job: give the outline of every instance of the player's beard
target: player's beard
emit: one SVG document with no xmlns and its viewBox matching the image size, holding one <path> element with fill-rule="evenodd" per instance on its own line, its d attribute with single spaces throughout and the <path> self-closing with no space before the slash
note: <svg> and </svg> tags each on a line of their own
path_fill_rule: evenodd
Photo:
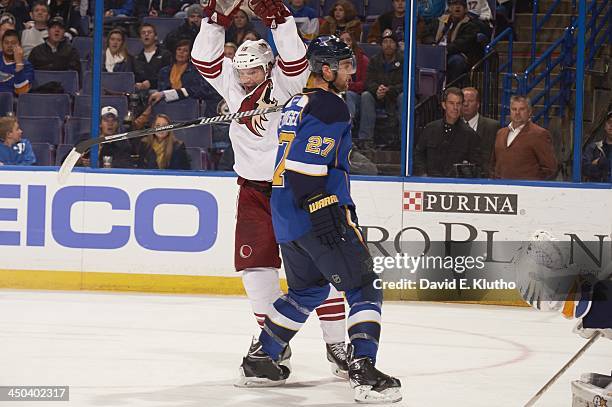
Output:
<svg viewBox="0 0 612 407">
<path fill-rule="evenodd" d="M 345 92 L 348 90 L 350 83 L 350 77 L 347 79 L 342 80 L 338 75 L 333 83 L 338 92 Z"/>
</svg>

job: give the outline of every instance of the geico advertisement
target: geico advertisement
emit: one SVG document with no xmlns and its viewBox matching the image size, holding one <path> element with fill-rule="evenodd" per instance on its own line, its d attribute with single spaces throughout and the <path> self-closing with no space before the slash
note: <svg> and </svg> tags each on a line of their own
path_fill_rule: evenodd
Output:
<svg viewBox="0 0 612 407">
<path fill-rule="evenodd" d="M 2 269 L 39 269 L 46 270 L 184 274 L 189 275 L 212 274 L 233 275 L 233 239 L 237 186 L 234 177 L 217 177 L 73 173 L 67 185 L 57 185 L 55 172 L 4 172 L 0 173 L 0 248 L 3 259 Z"/>
</svg>

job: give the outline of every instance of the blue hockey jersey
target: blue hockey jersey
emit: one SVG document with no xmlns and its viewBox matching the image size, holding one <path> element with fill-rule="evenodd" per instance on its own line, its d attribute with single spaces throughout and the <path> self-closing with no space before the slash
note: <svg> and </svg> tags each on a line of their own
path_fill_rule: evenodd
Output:
<svg viewBox="0 0 612 407">
<path fill-rule="evenodd" d="M 326 192 L 337 195 L 340 205 L 354 206 L 350 193 L 349 166 L 349 154 L 352 147 L 350 116 L 345 102 L 336 94 L 320 89 L 313 89 L 294 96 L 284 107 L 279 125 L 279 146 L 273 180 L 273 187 L 271 201 L 272 219 L 277 242 L 282 243 L 294 240 L 309 232 L 311 228 L 309 215 L 295 202 L 293 190 L 285 178 L 285 171 L 291 171 L 314 177 L 326 177 Z"/>
<path fill-rule="evenodd" d="M 20 141 L 10 146 L 0 142 L 0 162 L 4 165 L 33 165 L 37 161 L 31 144 L 28 139 L 21 139 Z"/>
</svg>

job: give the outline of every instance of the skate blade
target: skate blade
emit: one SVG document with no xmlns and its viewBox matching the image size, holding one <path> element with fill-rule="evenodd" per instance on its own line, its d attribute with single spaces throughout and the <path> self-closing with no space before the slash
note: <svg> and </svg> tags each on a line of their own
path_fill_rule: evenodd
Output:
<svg viewBox="0 0 612 407">
<path fill-rule="evenodd" d="M 348 372 L 349 371 L 342 370 L 334 363 L 330 363 L 331 371 L 333 375 L 339 378 L 347 380 L 349 379 Z"/>
<path fill-rule="evenodd" d="M 389 388 L 379 392 L 372 390 L 372 386 L 365 385 L 361 385 L 354 388 L 355 394 L 354 398 L 357 403 L 366 404 L 373 404 L 394 403 L 398 402 L 402 400 L 402 396 L 400 388 Z"/>
<path fill-rule="evenodd" d="M 233 386 L 240 388 L 248 388 L 271 387 L 276 387 L 285 384 L 286 379 L 275 381 L 266 378 L 250 377 L 246 377 L 242 368 L 239 368 L 239 377 L 237 381 Z"/>
</svg>

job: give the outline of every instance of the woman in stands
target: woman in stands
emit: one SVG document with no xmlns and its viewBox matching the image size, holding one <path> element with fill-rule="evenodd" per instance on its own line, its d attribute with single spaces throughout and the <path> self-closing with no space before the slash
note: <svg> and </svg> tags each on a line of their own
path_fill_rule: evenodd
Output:
<svg viewBox="0 0 612 407">
<path fill-rule="evenodd" d="M 325 17 L 325 20 L 320 29 L 319 35 L 334 35 L 338 36 L 343 32 L 347 31 L 351 34 L 352 38 L 358 41 L 361 39 L 361 33 L 362 31 L 361 22 L 356 12 L 354 5 L 348 0 L 338 0 L 334 5 L 330 11 L 330 15 Z"/>
<path fill-rule="evenodd" d="M 236 12 L 233 18 L 233 22 L 226 32 L 225 39 L 226 42 L 232 42 L 239 45 L 245 40 L 244 37 L 249 31 L 254 31 L 254 27 L 249 18 L 247 14 L 244 10 L 240 10 Z"/>
<path fill-rule="evenodd" d="M 139 156 L 137 168 L 154 169 L 180 169 L 187 170 L 191 169 L 190 161 L 184 143 L 176 138 L 173 132 L 167 131 L 147 136 L 141 141 L 138 154 Z M 152 127 L 158 127 L 171 124 L 170 118 L 164 114 L 158 114 L 155 118 Z"/>
<path fill-rule="evenodd" d="M 216 116 L 216 106 L 220 102 L 221 98 L 217 92 L 203 78 L 189 62 L 191 46 L 190 40 L 180 40 L 177 45 L 173 64 L 162 68 L 159 73 L 158 80 L 158 91 L 152 93 L 149 98 L 149 103 L 154 104 L 163 99 L 167 102 L 171 102 L 187 98 L 192 98 L 204 100 L 207 107 L 206 116 Z"/>
<path fill-rule="evenodd" d="M 127 37 L 125 31 L 119 28 L 114 28 L 107 34 L 106 47 L 103 57 L 103 62 L 102 67 L 104 72 L 133 72 L 134 68 L 134 58 L 127 52 Z"/>
</svg>

